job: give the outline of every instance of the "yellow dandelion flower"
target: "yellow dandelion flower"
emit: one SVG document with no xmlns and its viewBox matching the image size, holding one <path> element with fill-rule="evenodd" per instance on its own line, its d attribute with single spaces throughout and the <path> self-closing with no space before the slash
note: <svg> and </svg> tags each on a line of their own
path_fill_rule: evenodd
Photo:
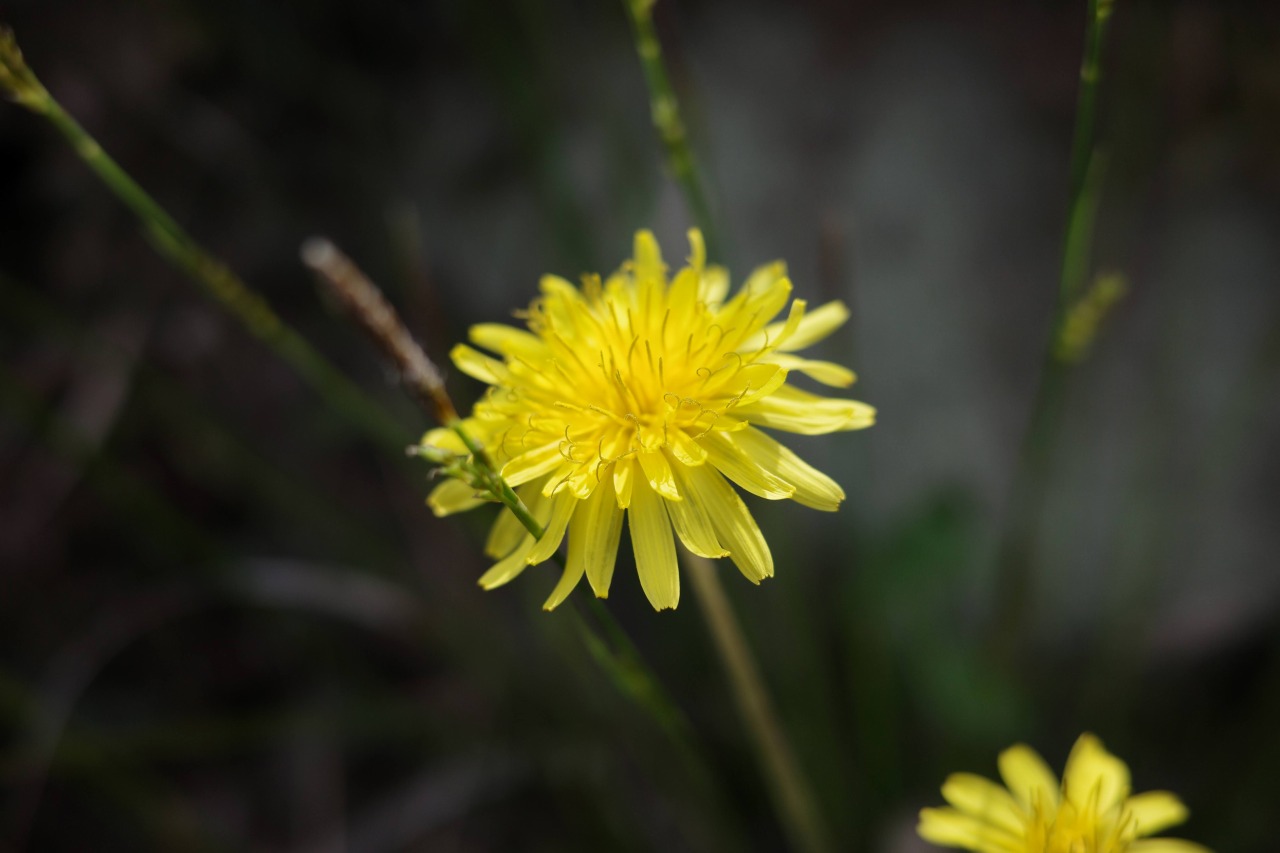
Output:
<svg viewBox="0 0 1280 853">
<path fill-rule="evenodd" d="M 808 312 L 804 300 L 794 300 L 784 321 L 772 322 L 789 302 L 792 287 L 781 262 L 760 267 L 731 298 L 726 270 L 706 264 L 702 235 L 690 230 L 691 258 L 670 280 L 653 234 L 640 230 L 634 240 L 634 257 L 606 280 L 586 275 L 581 288 L 553 275 L 541 279 L 541 294 L 524 314 L 529 330 L 486 323 L 471 328 L 470 341 L 499 357 L 459 344 L 450 355 L 460 370 L 492 386 L 463 424 L 482 444 L 546 532 L 536 543 L 509 512 L 502 513 L 489 534 L 485 552 L 498 561 L 479 581 L 493 589 L 553 555 L 568 534 L 566 569 L 544 608 L 556 608 L 585 575 L 596 596 L 607 597 L 626 515 L 642 588 L 655 609 L 675 608 L 680 594 L 673 530 L 687 549 L 704 557 L 729 557 L 754 584 L 774 573 L 773 560 L 762 533 L 731 483 L 766 499 L 788 498 L 818 510 L 835 510 L 844 497 L 842 488 L 759 428 L 818 434 L 870 426 L 875 410 L 861 402 L 817 396 L 786 382 L 793 371 L 830 386 L 848 387 L 856 377 L 842 365 L 805 359 L 792 353 L 826 337 L 848 318 L 846 306 L 835 301 Z M 438 516 L 473 508 L 482 498 L 464 481 L 447 479 L 432 492 L 429 503 Z M 465 454 L 455 434 L 436 429 L 423 438 L 425 444 Z"/>
<path fill-rule="evenodd" d="M 985 853 L 1210 853 L 1204 846 L 1180 839 L 1147 837 L 1187 820 L 1187 810 L 1176 795 L 1160 790 L 1131 796 L 1128 765 L 1107 751 L 1098 738 L 1087 732 L 1078 739 L 1068 758 L 1061 785 L 1038 753 L 1019 743 L 1000 754 L 998 764 L 1006 788 L 976 774 L 951 774 L 941 789 L 951 807 L 922 809 L 918 833 L 930 843 Z"/>
</svg>

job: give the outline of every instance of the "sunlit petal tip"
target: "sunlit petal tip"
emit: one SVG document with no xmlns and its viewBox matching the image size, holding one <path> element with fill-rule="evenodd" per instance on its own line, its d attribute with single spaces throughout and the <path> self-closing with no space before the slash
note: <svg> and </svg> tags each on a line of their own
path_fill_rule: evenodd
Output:
<svg viewBox="0 0 1280 853">
<path fill-rule="evenodd" d="M 551 274 L 545 274 L 539 280 L 539 289 L 544 295 L 576 293 L 576 289 L 571 282 L 560 276 Z"/>
<path fill-rule="evenodd" d="M 1025 744 L 1019 743 L 1001 752 L 998 758 L 1000 774 L 1008 788 L 1020 804 L 1027 809 L 1038 803 L 1048 803 L 1056 806 L 1059 795 L 1059 781 L 1037 751 Z"/>
<path fill-rule="evenodd" d="M 703 235 L 699 228 L 693 227 L 688 230 L 687 235 L 691 251 L 688 260 L 689 266 L 696 270 L 702 269 L 705 265 L 706 255 L 705 243 Z"/>
<path fill-rule="evenodd" d="M 972 817 L 964 815 L 952 808 L 925 808 L 920 811 L 917 832 L 925 840 L 931 843 L 946 846 L 956 846 L 979 850 L 984 840 L 981 824 Z"/>
<path fill-rule="evenodd" d="M 439 483 L 427 497 L 427 504 L 437 517 L 443 517 L 477 507 L 485 501 L 473 487 L 459 480 L 447 479 Z"/>
<path fill-rule="evenodd" d="M 581 561 L 569 560 L 558 583 L 542 606 L 545 611 L 552 611 L 564 601 L 582 579 L 584 573 Z"/>
<path fill-rule="evenodd" d="M 567 493 L 553 498 L 550 517 L 544 526 L 543 536 L 531 547 L 525 561 L 530 565 L 536 565 L 546 561 L 557 551 L 564 538 L 569 521 L 579 502 L 577 498 Z"/>
<path fill-rule="evenodd" d="M 633 253 L 637 274 L 644 274 L 662 271 L 663 265 L 660 248 L 656 239 L 651 231 L 643 229 L 636 232 Z"/>
<path fill-rule="evenodd" d="M 466 453 L 467 449 L 453 429 L 445 428 L 435 428 L 424 434 L 419 444 L 424 447 L 434 447 L 460 454 Z"/>
<path fill-rule="evenodd" d="M 633 489 L 631 507 L 627 510 L 632 542 L 642 589 L 655 610 L 674 608 L 679 600 L 679 578 L 672 526 L 662 499 L 654 490 L 643 488 Z"/>
<path fill-rule="evenodd" d="M 478 580 L 478 584 L 485 590 L 492 590 L 505 584 L 517 577 L 522 573 L 527 564 L 525 558 L 534 541 L 532 536 L 528 536 L 522 544 L 510 555 L 497 563 Z"/>
<path fill-rule="evenodd" d="M 1069 754 L 1063 774 L 1062 785 L 1065 796 L 1073 802 L 1078 804 L 1087 802 L 1090 797 L 1096 797 L 1100 808 L 1108 808 L 1126 798 L 1130 791 L 1130 774 L 1126 764 L 1108 751 L 1099 738 L 1090 732 L 1081 735 Z"/>
<path fill-rule="evenodd" d="M 1189 816 L 1189 810 L 1175 794 L 1167 791 L 1150 791 L 1130 797 L 1125 804 L 1136 825 L 1136 835 L 1147 836 L 1185 822 Z"/>
</svg>

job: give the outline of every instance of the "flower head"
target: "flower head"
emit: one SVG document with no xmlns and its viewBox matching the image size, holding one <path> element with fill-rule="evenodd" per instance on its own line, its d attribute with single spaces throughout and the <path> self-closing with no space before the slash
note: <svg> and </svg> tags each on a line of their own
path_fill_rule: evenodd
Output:
<svg viewBox="0 0 1280 853">
<path fill-rule="evenodd" d="M 922 809 L 918 833 L 929 843 L 987 853 L 1210 853 L 1205 847 L 1185 840 L 1147 837 L 1186 820 L 1188 810 L 1174 794 L 1160 790 L 1131 796 L 1129 769 L 1125 763 L 1107 751 L 1095 736 L 1086 733 L 1078 739 L 1067 761 L 1061 784 L 1036 751 L 1019 743 L 1000 754 L 998 763 L 1006 788 L 977 775 L 962 773 L 950 775 L 941 790 L 951 807 Z"/>
<path fill-rule="evenodd" d="M 771 322 L 790 302 L 791 286 L 781 262 L 760 267 L 732 297 L 726 271 L 706 264 L 701 233 L 693 230 L 689 263 L 669 279 L 655 238 L 645 230 L 635 236 L 634 258 L 604 281 L 585 275 L 581 289 L 555 275 L 542 278 L 541 294 L 523 314 L 529 330 L 491 323 L 472 327 L 470 340 L 498 357 L 459 344 L 450 355 L 460 370 L 492 386 L 463 426 L 479 440 L 546 532 L 537 542 L 505 511 L 490 532 L 485 551 L 498 561 L 479 581 L 487 589 L 507 583 L 529 565 L 549 560 L 568 534 L 567 568 L 544 607 L 555 608 L 585 575 L 597 596 L 607 596 L 626 515 L 642 587 L 655 609 L 676 607 L 680 591 L 673 532 L 695 555 L 729 558 L 755 584 L 774 573 L 771 554 L 761 532 L 731 482 L 766 499 L 788 498 L 819 510 L 835 510 L 845 496 L 841 488 L 758 427 L 810 434 L 862 428 L 872 424 L 875 410 L 857 401 L 816 396 L 786 382 L 793 371 L 841 388 L 854 382 L 854 373 L 834 363 L 806 360 L 791 353 L 826 337 L 847 318 L 847 308 L 835 301 L 808 313 L 804 300 L 793 300 L 785 320 Z M 462 480 L 445 480 L 428 498 L 439 515 L 471 508 L 482 498 Z M 434 429 L 423 442 L 459 453 L 466 450 L 451 432 Z"/>
</svg>

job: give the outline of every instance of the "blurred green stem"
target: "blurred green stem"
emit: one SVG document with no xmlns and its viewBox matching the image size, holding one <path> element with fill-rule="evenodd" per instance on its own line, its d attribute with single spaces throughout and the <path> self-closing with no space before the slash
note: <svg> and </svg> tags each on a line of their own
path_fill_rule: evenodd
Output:
<svg viewBox="0 0 1280 853">
<path fill-rule="evenodd" d="M 631 23 L 635 47 L 640 59 L 649 94 L 652 121 L 664 146 L 669 167 L 686 200 L 696 224 L 701 228 L 707 242 L 709 254 L 714 258 L 720 245 L 701 177 L 689 143 L 677 100 L 667 74 L 660 43 L 656 34 L 652 13 L 655 0 L 622 0 Z"/>
<path fill-rule="evenodd" d="M 993 638 L 1001 656 L 1010 656 L 1028 621 L 1037 524 L 1043 516 L 1051 460 L 1060 432 L 1071 359 L 1064 357 L 1062 342 L 1074 301 L 1081 295 L 1091 264 L 1091 247 L 1100 195 L 1102 162 L 1095 141 L 1096 102 L 1101 75 L 1100 61 L 1106 28 L 1112 13 L 1113 0 L 1087 0 L 1087 27 L 1071 155 L 1069 197 L 1057 298 L 1040 378 L 1014 476 L 1005 531 L 998 554 L 996 620 Z"/>
<path fill-rule="evenodd" d="M 793 848 L 811 853 L 830 849 L 813 792 L 796 759 L 747 642 L 719 578 L 715 564 L 704 558 L 685 552 L 683 556 L 696 595 L 730 683 L 741 714 L 753 739 L 775 807 L 782 817 L 784 828 Z"/>
<path fill-rule="evenodd" d="M 10 30 L 0 27 L 0 89 L 7 89 L 15 101 L 49 120 L 68 140 L 78 155 L 140 220 L 155 249 L 195 281 L 247 329 L 285 360 L 326 402 L 372 438 L 389 447 L 403 447 L 404 427 L 374 402 L 306 342 L 304 338 L 277 315 L 264 298 L 200 246 L 151 196 L 144 191 L 55 100 L 26 64 Z"/>
</svg>

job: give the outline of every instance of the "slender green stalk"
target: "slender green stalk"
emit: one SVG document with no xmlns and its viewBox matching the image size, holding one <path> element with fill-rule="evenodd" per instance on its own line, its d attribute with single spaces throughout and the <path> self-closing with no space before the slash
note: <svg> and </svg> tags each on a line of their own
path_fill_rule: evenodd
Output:
<svg viewBox="0 0 1280 853">
<path fill-rule="evenodd" d="M 831 849 L 812 790 L 797 761 L 752 654 L 720 581 L 715 565 L 705 558 L 685 553 L 685 564 L 701 609 L 725 669 L 741 714 L 752 736 L 774 804 L 782 818 L 785 831 L 793 848 L 811 853 Z"/>
<path fill-rule="evenodd" d="M 69 142 L 80 157 L 139 219 L 156 250 L 189 276 L 255 336 L 277 353 L 333 408 L 374 439 L 387 446 L 402 447 L 404 427 L 370 399 L 275 313 L 266 300 L 202 247 L 116 163 L 43 86 L 25 62 L 11 31 L 0 27 L 0 90 L 7 90 L 16 102 L 49 120 Z"/>
<path fill-rule="evenodd" d="M 1067 223 L 1065 228 L 1057 298 L 1039 383 L 1014 476 L 1005 531 L 997 560 L 996 626 L 992 638 L 1003 656 L 1011 653 L 1026 621 L 1034 552 L 1035 528 L 1043 514 L 1050 463 L 1060 432 L 1068 376 L 1078 348 L 1066 339 L 1072 331 L 1073 303 L 1080 295 L 1090 271 L 1092 241 L 1101 188 L 1101 161 L 1095 140 L 1096 107 L 1101 75 L 1101 57 L 1106 29 L 1112 13 L 1113 0 L 1087 0 L 1087 27 L 1071 156 Z"/>
<path fill-rule="evenodd" d="M 677 100 L 667 74 L 660 43 L 657 37 L 653 21 L 652 10 L 656 0 L 622 0 L 631 23 L 635 46 L 640 59 L 649 94 L 652 121 L 665 148 L 668 165 L 684 196 L 695 222 L 703 232 L 708 244 L 708 251 L 713 257 L 720 245 L 701 177 L 689 143 Z"/>
<path fill-rule="evenodd" d="M 1080 73 L 1080 81 L 1073 138 L 1070 172 L 1069 218 L 1065 241 L 1061 276 L 1059 313 L 1065 313 L 1065 303 L 1077 294 L 1082 286 L 1086 271 L 1099 181 L 1094 173 L 1097 154 L 1095 143 L 1096 103 L 1101 74 L 1100 62 L 1106 27 L 1110 19 L 1114 0 L 1088 0 L 1086 41 Z"/>
</svg>

